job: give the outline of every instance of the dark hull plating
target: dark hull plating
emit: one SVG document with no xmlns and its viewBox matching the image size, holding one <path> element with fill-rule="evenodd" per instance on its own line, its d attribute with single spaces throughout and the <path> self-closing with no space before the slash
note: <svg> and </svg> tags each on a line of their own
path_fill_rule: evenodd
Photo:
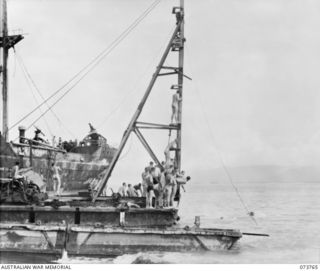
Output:
<svg viewBox="0 0 320 271">
<path fill-rule="evenodd" d="M 66 153 L 61 150 L 39 146 L 36 146 L 25 144 L 6 143 L 1 135 L 0 150 L 0 179 L 3 180 L 10 179 L 11 175 L 11 170 L 17 160 L 20 162 L 20 168 L 27 168 L 32 167 L 32 170 L 41 175 L 46 184 L 47 190 L 52 190 L 53 185 L 52 178 L 51 164 L 54 162 L 62 169 L 61 176 L 62 188 L 64 191 L 85 190 L 89 189 L 88 188 L 87 180 L 97 178 L 105 170 L 107 169 L 108 165 L 114 154 L 116 149 L 106 146 L 95 147 L 95 152 L 92 145 L 91 149 L 88 147 L 79 147 L 74 151 L 78 152 L 68 152 Z"/>
<path fill-rule="evenodd" d="M 126 253 L 134 253 L 146 251 L 168 251 L 172 252 L 197 251 L 223 249 L 231 249 L 237 240 L 241 237 L 241 233 L 235 230 L 213 229 L 209 230 L 199 229 L 184 230 L 186 229 L 168 227 L 165 229 L 160 229 L 120 227 L 104 227 L 65 225 L 56 226 L 52 225 L 12 224 L 1 223 L 0 228 L 0 235 L 1 241 L 0 250 L 8 252 L 10 251 L 43 254 L 52 254 L 61 255 L 65 250 L 70 255 L 97 256 L 105 256 L 120 255 Z"/>
</svg>

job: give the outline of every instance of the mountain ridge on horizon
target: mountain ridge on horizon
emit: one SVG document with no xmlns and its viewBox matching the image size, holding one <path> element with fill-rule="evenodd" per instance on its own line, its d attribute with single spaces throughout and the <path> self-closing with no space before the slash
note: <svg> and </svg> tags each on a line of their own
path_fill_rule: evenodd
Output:
<svg viewBox="0 0 320 271">
<path fill-rule="evenodd" d="M 256 165 L 252 166 L 240 166 L 226 167 L 229 173 L 234 181 L 259 180 L 264 181 L 268 180 L 279 181 L 300 181 L 304 180 L 313 181 L 317 181 L 320 177 L 320 167 L 314 166 L 290 166 L 268 165 Z M 198 178 L 208 178 L 209 175 L 211 179 L 212 178 L 227 178 L 227 175 L 223 167 L 214 167 L 216 168 L 198 169 L 192 170 L 192 174 Z"/>
</svg>

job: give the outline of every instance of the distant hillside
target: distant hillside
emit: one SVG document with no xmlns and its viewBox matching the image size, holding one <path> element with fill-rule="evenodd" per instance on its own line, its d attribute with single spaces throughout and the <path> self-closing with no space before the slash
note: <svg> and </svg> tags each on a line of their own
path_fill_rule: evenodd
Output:
<svg viewBox="0 0 320 271">
<path fill-rule="evenodd" d="M 227 168 L 234 181 L 239 181 L 237 182 L 246 181 L 256 180 L 267 181 L 281 181 L 300 182 L 304 180 L 313 181 L 320 181 L 320 167 L 309 166 L 293 167 L 287 167 L 268 165 L 259 165 L 257 166 L 233 167 Z M 203 178 L 208 179 L 227 178 L 225 172 L 223 168 L 213 168 L 211 169 L 199 170 L 195 170 L 189 174 L 194 177 L 202 179 Z"/>
</svg>

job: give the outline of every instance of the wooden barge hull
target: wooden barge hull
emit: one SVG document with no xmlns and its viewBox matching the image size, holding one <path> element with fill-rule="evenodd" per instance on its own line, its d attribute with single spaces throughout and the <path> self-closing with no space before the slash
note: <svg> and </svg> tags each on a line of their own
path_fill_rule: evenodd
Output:
<svg viewBox="0 0 320 271">
<path fill-rule="evenodd" d="M 116 227 L 120 226 L 133 227 L 166 227 L 174 225 L 178 218 L 177 209 L 157 209 L 135 208 L 128 208 L 104 207 L 105 206 L 97 207 L 61 206 L 62 207 L 46 206 L 4 205 L 0 205 L 0 223 L 24 224 L 51 225 L 59 225 L 64 224 L 68 225 L 89 226 L 101 226 Z"/>
<path fill-rule="evenodd" d="M 69 255 L 96 256 L 110 256 L 141 252 L 160 251 L 176 252 L 226 249 L 230 249 L 242 235 L 239 231 L 223 229 L 180 228 L 176 226 L 178 219 L 177 209 L 120 208 L 100 205 L 104 202 L 98 202 L 96 206 L 81 206 L 77 200 L 74 207 L 71 201 L 68 206 L 33 206 L 0 204 L 0 251 L 7 252 L 18 252 L 61 255 L 66 250 Z"/>
<path fill-rule="evenodd" d="M 236 242 L 242 236 L 240 232 L 235 230 L 215 229 L 185 229 L 169 227 L 165 229 L 155 228 L 143 228 L 91 226 L 63 225 L 43 225 L 3 223 L 0 226 L 0 251 L 7 252 L 17 252 L 60 255 L 67 250 L 68 255 L 91 256 L 112 256 L 130 253 L 145 252 L 155 252 L 164 251 L 173 252 L 196 251 L 224 249 L 231 249 Z"/>
</svg>

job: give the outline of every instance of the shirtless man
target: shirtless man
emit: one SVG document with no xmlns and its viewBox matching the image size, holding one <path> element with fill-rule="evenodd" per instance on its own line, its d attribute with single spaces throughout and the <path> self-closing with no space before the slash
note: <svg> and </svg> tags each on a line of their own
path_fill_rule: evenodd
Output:
<svg viewBox="0 0 320 271">
<path fill-rule="evenodd" d="M 149 172 L 149 168 L 147 166 L 144 171 L 141 176 L 142 176 L 142 196 L 146 196 L 147 190 L 147 185 L 148 187 L 147 183 L 146 178 Z"/>
<path fill-rule="evenodd" d="M 173 207 L 174 203 L 174 199 L 178 188 L 177 179 L 177 171 L 178 170 L 174 169 L 171 177 L 171 184 L 172 188 L 170 197 L 170 201 L 169 206 L 172 207 Z"/>
<path fill-rule="evenodd" d="M 177 143 L 177 140 L 176 139 L 174 140 L 168 144 L 164 152 L 165 158 L 165 167 L 168 168 L 171 166 L 172 160 L 171 162 L 170 152 L 171 148 L 172 148 L 176 147 Z"/>
<path fill-rule="evenodd" d="M 138 184 L 133 186 L 133 188 L 134 188 L 136 193 L 138 197 L 142 197 L 142 184 L 140 183 Z"/>
<path fill-rule="evenodd" d="M 121 187 L 120 185 L 120 189 L 119 187 L 118 192 L 119 193 L 121 197 L 126 197 L 128 195 L 127 190 L 127 185 L 124 181 Z"/>
<path fill-rule="evenodd" d="M 146 181 L 147 186 L 146 197 L 146 207 L 149 208 L 153 208 L 152 203 L 155 196 L 154 191 L 154 186 L 152 172 L 154 172 L 154 168 L 152 168 L 148 173 L 145 179 Z"/>
<path fill-rule="evenodd" d="M 161 169 L 159 181 L 158 188 L 158 194 L 159 192 L 158 199 L 158 207 L 162 208 L 164 207 L 165 191 L 165 183 L 166 185 L 165 174 L 164 169 Z"/>
<path fill-rule="evenodd" d="M 185 193 L 186 191 L 184 187 L 184 186 L 187 182 L 191 180 L 191 177 L 189 176 L 185 176 L 185 171 L 182 170 L 181 173 L 178 173 L 177 176 L 176 180 L 177 184 L 177 190 L 175 195 L 174 200 L 177 201 L 177 206 L 178 208 L 180 203 L 181 197 L 181 189 L 179 188 L 183 188 L 182 189 Z"/>
<path fill-rule="evenodd" d="M 20 163 L 17 161 L 13 167 L 12 170 L 12 175 L 13 179 L 19 179 L 23 177 L 23 175 L 22 177 L 19 173 L 19 167 Z"/>
<path fill-rule="evenodd" d="M 128 186 L 127 193 L 129 197 L 137 197 L 138 195 L 136 191 L 133 187 L 132 184 L 128 184 Z"/>
<path fill-rule="evenodd" d="M 53 184 L 53 189 L 55 193 L 55 195 L 60 196 L 61 183 L 61 179 L 60 176 L 59 171 L 61 172 L 62 171 L 61 168 L 56 165 L 54 164 L 56 163 L 52 163 L 52 169 L 51 167 L 52 172 Z"/>
<path fill-rule="evenodd" d="M 154 163 L 155 162 L 151 161 L 149 162 L 149 166 L 147 166 L 149 172 L 154 166 Z"/>
<path fill-rule="evenodd" d="M 180 94 L 178 89 L 175 94 L 172 97 L 172 110 L 171 121 L 172 125 L 174 123 L 178 123 L 178 113 L 179 103 L 182 99 L 180 98 Z"/>
<path fill-rule="evenodd" d="M 173 174 L 174 169 L 173 165 L 166 169 L 164 176 L 165 176 L 164 194 L 164 205 L 165 207 L 169 207 L 171 206 L 170 204 L 172 191 L 173 185 Z"/>
</svg>

